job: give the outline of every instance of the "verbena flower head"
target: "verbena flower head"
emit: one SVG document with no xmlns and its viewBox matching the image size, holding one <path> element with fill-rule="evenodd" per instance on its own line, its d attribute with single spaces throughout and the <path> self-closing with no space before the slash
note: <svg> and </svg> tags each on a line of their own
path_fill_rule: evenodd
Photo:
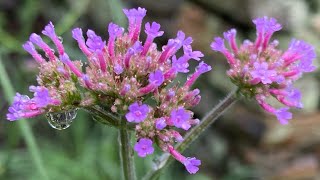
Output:
<svg viewBox="0 0 320 180">
<path fill-rule="evenodd" d="M 201 61 L 196 69 L 189 77 L 184 84 L 173 82 L 178 73 L 189 73 L 189 62 L 192 58 L 198 62 L 203 55 L 200 51 L 193 51 L 191 46 L 192 38 L 187 36 L 181 31 L 177 32 L 177 37 L 169 40 L 166 46 L 159 47 L 153 42 L 155 38 L 162 36 L 164 32 L 160 30 L 160 24 L 154 22 L 145 24 L 145 30 L 141 31 L 142 21 L 147 11 L 143 8 L 124 10 L 129 22 L 128 32 L 121 27 L 111 22 L 107 27 L 109 38 L 105 40 L 92 30 L 88 30 L 85 34 L 81 28 L 72 29 L 72 37 L 76 40 L 79 47 L 86 57 L 87 63 L 83 63 L 71 54 L 68 55 L 65 51 L 60 38 L 56 35 L 53 23 L 49 23 L 42 32 L 52 40 L 57 49 L 57 53 L 47 44 L 43 40 L 41 36 L 33 33 L 23 47 L 39 63 L 40 72 L 37 78 L 39 86 L 31 86 L 29 90 L 35 94 L 33 98 L 23 95 L 17 94 L 7 116 L 8 120 L 33 117 L 45 113 L 65 112 L 73 109 L 97 106 L 118 116 L 124 117 L 131 125 L 135 125 L 137 141 L 134 150 L 142 157 L 153 153 L 153 145 L 158 145 L 162 150 L 170 153 L 185 166 L 190 173 L 195 173 L 200 165 L 200 161 L 180 155 L 176 157 L 177 152 L 173 149 L 174 143 L 184 140 L 177 129 L 187 130 L 200 121 L 193 118 L 193 114 L 189 109 L 198 104 L 201 98 L 199 89 L 192 90 L 191 87 L 200 75 L 211 70 L 210 66 Z M 144 42 L 139 40 L 140 32 L 146 33 L 147 37 Z M 38 53 L 35 46 L 45 52 L 45 57 Z M 176 52 L 183 49 L 183 55 L 179 57 Z"/>
<path fill-rule="evenodd" d="M 293 115 L 288 110 L 293 107 L 302 108 L 301 97 L 300 90 L 293 88 L 293 83 L 305 73 L 311 72 L 317 69 L 311 64 L 316 57 L 315 50 L 313 46 L 301 40 L 292 39 L 287 50 L 283 51 L 277 49 L 278 41 L 269 42 L 273 33 L 281 29 L 281 25 L 273 18 L 264 17 L 254 19 L 253 22 L 256 26 L 257 32 L 257 39 L 253 42 L 246 40 L 238 47 L 236 43 L 236 30 L 232 29 L 224 33 L 224 39 L 220 37 L 216 37 L 210 47 L 215 51 L 221 52 L 226 58 L 231 68 L 226 72 L 233 83 L 239 87 L 239 92 L 245 96 L 251 98 L 255 98 L 261 107 L 268 112 L 273 114 L 277 117 L 281 124 L 287 124 Z M 277 108 L 271 105 L 267 102 L 270 97 L 277 99 L 284 107 Z M 226 48 L 224 40 L 226 40 L 230 48 Z"/>
</svg>

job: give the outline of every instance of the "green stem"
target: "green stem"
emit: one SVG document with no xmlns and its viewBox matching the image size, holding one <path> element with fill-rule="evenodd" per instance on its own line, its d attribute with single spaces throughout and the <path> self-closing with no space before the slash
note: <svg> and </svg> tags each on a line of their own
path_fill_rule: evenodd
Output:
<svg viewBox="0 0 320 180">
<path fill-rule="evenodd" d="M 23 135 L 23 137 L 26 142 L 29 152 L 32 158 L 33 162 L 36 167 L 36 168 L 42 177 L 42 179 L 50 179 L 47 175 L 46 169 L 44 168 L 43 163 L 40 152 L 37 145 L 33 134 L 28 122 L 22 119 L 16 122 L 18 125 Z M 1 58 L 1 57 L 0 58 L 0 71 L 1 73 L 0 78 L 0 82 L 2 87 L 4 91 L 5 97 L 7 101 L 12 103 L 12 100 L 14 96 L 14 90 L 10 82 Z"/>
<path fill-rule="evenodd" d="M 126 180 L 134 180 L 136 179 L 134 163 L 133 152 L 130 141 L 131 140 L 129 131 L 123 128 L 119 129 L 119 144 L 120 152 L 119 150 L 120 156 L 120 160 L 123 173 L 123 178 Z M 120 119 L 122 120 L 121 124 L 124 126 L 126 126 L 126 120 L 124 119 Z"/>
<path fill-rule="evenodd" d="M 97 121 L 103 124 L 104 124 L 116 127 L 120 127 L 120 123 L 117 117 L 111 113 L 104 110 L 100 107 L 96 106 L 92 106 L 88 107 L 83 108 L 86 110 L 94 116 L 100 117 L 94 120 L 96 120 Z"/>
<path fill-rule="evenodd" d="M 89 106 L 91 107 L 86 107 L 83 109 L 87 111 L 90 113 L 95 117 L 94 120 L 103 124 L 110 126 L 115 127 L 119 129 L 126 129 L 132 131 L 136 128 L 135 127 L 133 124 L 126 124 L 125 126 L 121 125 L 121 123 L 118 117 L 111 113 L 105 110 L 98 106 Z"/>
<path fill-rule="evenodd" d="M 232 105 L 236 102 L 237 99 L 236 94 L 237 90 L 234 90 L 223 100 L 206 115 L 199 124 L 190 130 L 185 136 L 183 141 L 175 146 L 175 149 L 181 152 L 183 152 L 186 148 L 190 146 L 191 143 L 198 138 L 201 133 L 202 133 Z M 158 178 L 161 174 L 163 169 L 164 169 L 173 162 L 174 159 L 167 153 L 165 153 L 158 159 L 160 159 L 157 164 L 155 164 L 153 169 L 142 179 L 147 180 L 154 180 Z"/>
</svg>

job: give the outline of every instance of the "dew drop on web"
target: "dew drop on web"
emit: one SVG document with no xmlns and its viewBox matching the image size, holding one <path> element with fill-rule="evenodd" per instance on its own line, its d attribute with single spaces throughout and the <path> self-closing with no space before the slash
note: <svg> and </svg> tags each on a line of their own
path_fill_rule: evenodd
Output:
<svg viewBox="0 0 320 180">
<path fill-rule="evenodd" d="M 72 109 L 70 110 L 58 112 L 48 113 L 47 112 L 46 117 L 48 122 L 51 127 L 58 130 L 63 130 L 69 128 L 72 123 L 75 118 L 76 118 L 77 112 L 78 109 Z"/>
</svg>

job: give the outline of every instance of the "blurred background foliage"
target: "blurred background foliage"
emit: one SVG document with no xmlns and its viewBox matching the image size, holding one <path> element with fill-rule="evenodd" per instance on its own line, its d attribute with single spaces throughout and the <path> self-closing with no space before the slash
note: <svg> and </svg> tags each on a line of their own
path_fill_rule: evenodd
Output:
<svg viewBox="0 0 320 180">
<path fill-rule="evenodd" d="M 28 85 L 36 85 L 37 64 L 21 47 L 32 32 L 40 33 L 43 27 L 50 21 L 54 22 L 57 32 L 62 36 L 67 52 L 74 58 L 85 60 L 71 37 L 71 28 L 80 27 L 85 30 L 91 28 L 107 39 L 107 25 L 111 20 L 125 27 L 127 22 L 121 8 L 145 7 L 148 11 L 145 21 L 158 21 L 166 34 L 156 42 L 166 44 L 168 38 L 174 37 L 179 28 L 194 39 L 194 49 L 201 50 L 205 55 L 204 60 L 214 66 L 213 71 L 201 78 L 195 86 L 201 89 L 203 98 L 201 104 L 195 108 L 196 116 L 200 118 L 233 88 L 225 73 L 227 65 L 223 57 L 211 51 L 209 45 L 213 37 L 232 27 L 238 28 L 238 40 L 255 37 L 255 31 L 250 19 L 266 15 L 277 18 L 284 26 L 284 30 L 274 36 L 280 41 L 280 46 L 285 49 L 292 36 L 305 40 L 316 46 L 318 53 L 320 49 L 319 37 L 320 31 L 320 0 L 292 0 L 288 1 L 278 0 L 164 0 L 160 1 L 142 0 L 14 0 L 0 0 L 0 78 L 1 82 L 0 99 L 0 179 L 115 179 L 119 179 L 120 172 L 116 130 L 94 122 L 88 114 L 80 110 L 76 119 L 70 128 L 60 131 L 50 128 L 44 116 L 15 122 L 6 121 L 7 109 L 16 91 L 28 95 Z M 190 176 L 179 163 L 172 164 L 159 179 L 183 179 L 194 180 L 221 179 L 225 180 L 244 179 L 320 179 L 320 152 L 319 71 L 303 77 L 297 85 L 303 90 L 304 109 L 294 112 L 294 119 L 286 126 L 281 126 L 275 118 L 264 114 L 254 101 L 241 101 L 232 108 L 198 139 L 184 154 L 196 156 L 203 161 L 200 170 L 196 175 Z M 156 156 L 143 159 L 136 158 L 138 177 L 142 177 L 150 168 Z M 181 77 L 182 82 L 186 77 Z"/>
</svg>

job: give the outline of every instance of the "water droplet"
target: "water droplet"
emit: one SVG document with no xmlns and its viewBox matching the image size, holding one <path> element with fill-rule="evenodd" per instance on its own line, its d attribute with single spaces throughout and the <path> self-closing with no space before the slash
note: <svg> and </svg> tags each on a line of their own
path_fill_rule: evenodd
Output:
<svg viewBox="0 0 320 180">
<path fill-rule="evenodd" d="M 63 38 L 60 36 L 58 36 L 58 38 L 61 42 L 62 44 L 63 42 Z"/>
<path fill-rule="evenodd" d="M 69 127 L 71 127 L 70 126 L 72 122 L 75 118 L 77 114 L 77 110 L 79 109 L 72 109 L 70 110 L 58 112 L 48 113 L 47 112 L 46 117 L 50 126 L 55 129 L 59 130 L 63 130 Z"/>
</svg>

